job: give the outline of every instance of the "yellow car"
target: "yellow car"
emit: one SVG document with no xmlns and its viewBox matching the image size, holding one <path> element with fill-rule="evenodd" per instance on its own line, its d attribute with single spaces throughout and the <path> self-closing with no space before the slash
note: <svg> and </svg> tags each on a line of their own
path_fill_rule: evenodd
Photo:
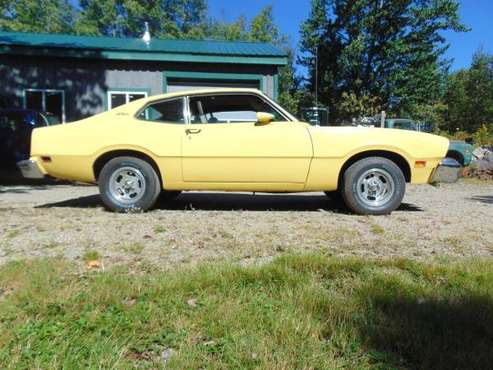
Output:
<svg viewBox="0 0 493 370">
<path fill-rule="evenodd" d="M 300 121 L 259 91 L 250 89 L 215 89 L 169 94 L 142 99 L 78 122 L 58 126 L 34 129 L 32 136 L 30 160 L 21 162 L 19 166 L 25 177 L 38 178 L 47 175 L 58 178 L 99 184 L 102 200 L 109 209 L 116 211 L 146 210 L 152 207 L 160 194 L 169 199 L 186 190 L 211 190 L 269 192 L 301 192 L 324 191 L 328 194 L 338 191 L 349 208 L 359 214 L 387 214 L 398 208 L 404 196 L 406 183 L 428 183 L 448 150 L 448 140 L 438 136 L 410 131 L 359 127 L 315 127 Z"/>
</svg>

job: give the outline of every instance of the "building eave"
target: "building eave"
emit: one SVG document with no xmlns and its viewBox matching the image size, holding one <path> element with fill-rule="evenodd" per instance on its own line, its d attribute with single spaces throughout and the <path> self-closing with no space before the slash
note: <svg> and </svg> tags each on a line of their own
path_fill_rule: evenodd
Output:
<svg viewBox="0 0 493 370">
<path fill-rule="evenodd" d="M 48 47 L 37 47 L 14 45 L 0 45 L 0 55 L 13 55 L 45 57 L 75 58 L 94 59 L 148 61 L 202 63 L 250 64 L 263 65 L 285 66 L 288 62 L 287 57 L 277 56 L 262 56 L 254 55 L 250 56 L 246 55 L 237 56 L 231 55 L 219 55 L 178 53 L 127 51 L 101 50 L 79 49 Z"/>
</svg>

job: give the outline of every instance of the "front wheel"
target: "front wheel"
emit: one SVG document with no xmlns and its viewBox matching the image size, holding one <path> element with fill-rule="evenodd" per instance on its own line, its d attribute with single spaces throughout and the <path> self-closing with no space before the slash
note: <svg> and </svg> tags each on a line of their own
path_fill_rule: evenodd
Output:
<svg viewBox="0 0 493 370">
<path fill-rule="evenodd" d="M 405 178 L 400 168 L 393 162 L 385 158 L 377 157 L 370 157 L 358 161 L 352 165 L 345 171 L 343 181 L 342 194 L 345 202 L 348 207 L 357 214 L 366 215 L 380 215 L 389 214 L 399 207 L 405 194 Z"/>
<path fill-rule="evenodd" d="M 149 163 L 138 158 L 132 157 L 118 157 L 111 160 L 105 164 L 99 176 L 98 180 L 100 192 L 102 199 L 108 209 L 118 212 L 132 212 L 145 211 L 153 206 L 161 191 L 161 185 L 157 173 Z"/>
</svg>

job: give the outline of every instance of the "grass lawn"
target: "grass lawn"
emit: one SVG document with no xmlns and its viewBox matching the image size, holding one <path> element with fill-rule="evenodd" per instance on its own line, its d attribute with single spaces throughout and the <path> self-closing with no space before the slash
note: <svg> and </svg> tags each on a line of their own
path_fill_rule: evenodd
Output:
<svg viewBox="0 0 493 370">
<path fill-rule="evenodd" d="M 405 260 L 373 261 L 358 259 L 337 259 L 321 256 L 292 256 L 278 259 L 262 267 L 243 267 L 210 264 L 193 271 L 131 273 L 123 269 L 100 272 L 80 273 L 80 267 L 61 260 L 41 260 L 11 263 L 0 268 L 0 368 L 110 368 L 245 369 L 421 368 L 428 369 L 491 368 L 493 364 L 493 261 L 441 262 L 426 264 Z"/>
</svg>

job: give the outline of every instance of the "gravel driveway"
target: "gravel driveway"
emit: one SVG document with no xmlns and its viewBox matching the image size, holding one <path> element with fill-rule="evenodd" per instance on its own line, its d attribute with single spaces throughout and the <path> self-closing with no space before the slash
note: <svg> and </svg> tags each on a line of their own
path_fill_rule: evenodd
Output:
<svg viewBox="0 0 493 370">
<path fill-rule="evenodd" d="M 117 214 L 104 211 L 96 187 L 68 185 L 30 185 L 0 186 L 0 264 L 10 260 L 45 256 L 63 256 L 77 261 L 88 251 L 98 251 L 103 258 L 104 265 L 131 264 L 144 268 L 150 264 L 167 268 L 176 265 L 225 259 L 245 263 L 264 261 L 283 253 L 323 251 L 327 254 L 376 257 L 408 257 L 418 259 L 446 256 L 458 257 L 493 256 L 493 183 L 460 182 L 435 188 L 431 186 L 409 186 L 402 207 L 390 216 L 377 217 L 357 216 L 339 211 L 337 205 L 321 193 L 286 195 L 239 193 L 214 193 L 186 192 L 170 204 L 160 204 L 156 210 L 143 214 Z"/>
</svg>

